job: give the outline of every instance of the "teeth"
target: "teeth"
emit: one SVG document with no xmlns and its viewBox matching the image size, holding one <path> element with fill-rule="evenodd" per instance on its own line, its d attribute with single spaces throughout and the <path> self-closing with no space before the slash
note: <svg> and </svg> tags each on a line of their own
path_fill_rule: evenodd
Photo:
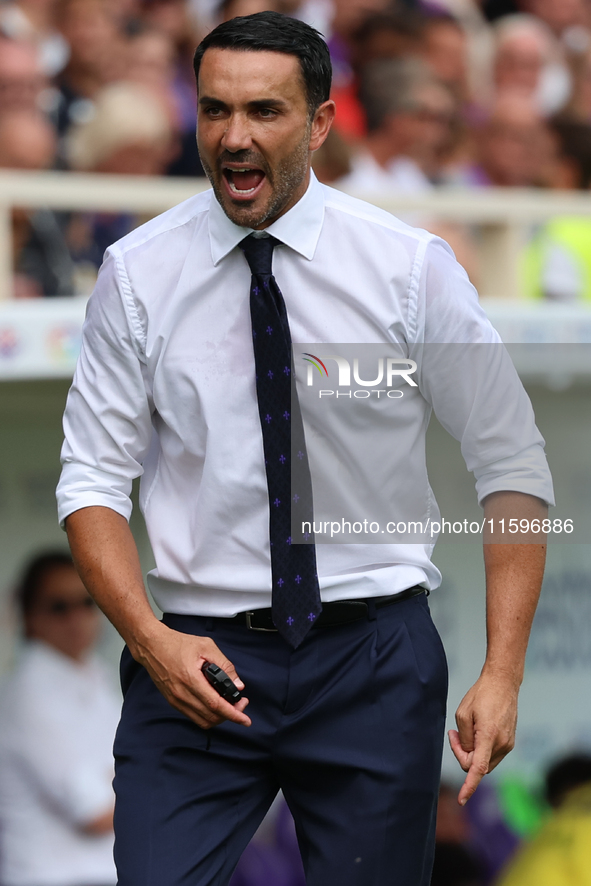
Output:
<svg viewBox="0 0 591 886">
<path fill-rule="evenodd" d="M 229 182 L 230 189 L 235 193 L 244 195 L 245 194 L 252 193 L 257 188 L 243 189 L 239 189 L 235 186 L 233 182 Z"/>
</svg>

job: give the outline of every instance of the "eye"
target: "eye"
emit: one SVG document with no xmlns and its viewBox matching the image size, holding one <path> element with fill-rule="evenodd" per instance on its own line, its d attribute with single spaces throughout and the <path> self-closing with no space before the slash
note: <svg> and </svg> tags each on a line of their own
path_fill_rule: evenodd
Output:
<svg viewBox="0 0 591 886">
<path fill-rule="evenodd" d="M 261 108 L 258 112 L 260 116 L 264 119 L 271 119 L 277 115 L 277 113 L 274 109 L 268 108 Z"/>
<path fill-rule="evenodd" d="M 215 119 L 221 116 L 223 112 L 219 106 L 212 106 L 204 108 L 205 115 L 213 119 Z"/>
</svg>

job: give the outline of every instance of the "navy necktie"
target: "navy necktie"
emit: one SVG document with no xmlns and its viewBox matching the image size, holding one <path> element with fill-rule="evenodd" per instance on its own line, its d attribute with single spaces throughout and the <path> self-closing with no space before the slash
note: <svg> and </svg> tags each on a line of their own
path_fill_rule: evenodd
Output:
<svg viewBox="0 0 591 886">
<path fill-rule="evenodd" d="M 279 242 L 271 236 L 261 237 L 250 235 L 239 244 L 251 269 L 250 307 L 255 361 L 257 398 L 262 431 L 270 513 L 270 540 L 272 580 L 272 616 L 275 627 L 294 649 L 301 643 L 322 610 L 316 567 L 315 546 L 311 544 L 292 544 L 291 531 L 292 505 L 303 519 L 312 520 L 311 485 L 292 364 L 291 338 L 284 300 L 272 272 L 273 247 Z M 292 454 L 298 460 L 297 483 L 292 490 Z"/>
</svg>

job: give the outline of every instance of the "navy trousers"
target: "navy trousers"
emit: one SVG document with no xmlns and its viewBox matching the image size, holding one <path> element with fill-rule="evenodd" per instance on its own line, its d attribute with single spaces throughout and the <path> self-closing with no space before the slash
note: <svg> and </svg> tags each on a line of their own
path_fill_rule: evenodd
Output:
<svg viewBox="0 0 591 886">
<path fill-rule="evenodd" d="M 447 693 L 447 670 L 444 651 L 430 616 L 426 596 L 419 596 L 370 612 L 370 617 L 348 625 L 313 629 L 294 652 L 277 633 L 259 633 L 242 626 L 197 616 L 165 615 L 164 620 L 175 631 L 211 636 L 234 664 L 246 687 L 251 728 L 227 722 L 204 731 L 166 703 L 145 671 L 125 649 L 122 660 L 123 712 L 115 743 L 116 773 L 115 854 L 120 886 L 224 886 L 280 787 L 294 816 L 308 886 L 429 886 Z"/>
</svg>

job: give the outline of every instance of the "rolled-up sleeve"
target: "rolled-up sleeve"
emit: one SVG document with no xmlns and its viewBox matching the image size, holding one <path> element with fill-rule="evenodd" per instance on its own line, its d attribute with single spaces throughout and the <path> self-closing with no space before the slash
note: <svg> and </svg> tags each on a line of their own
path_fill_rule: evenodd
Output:
<svg viewBox="0 0 591 886">
<path fill-rule="evenodd" d="M 83 331 L 81 352 L 64 414 L 64 442 L 61 455 L 62 473 L 57 490 L 58 514 L 62 527 L 68 515 L 81 508 L 98 505 L 110 508 L 129 519 L 132 509 L 130 494 L 133 479 L 142 473 L 142 462 L 149 447 L 152 432 L 151 405 L 143 355 L 143 333 L 121 256 L 108 251 L 89 304 Z"/>
<path fill-rule="evenodd" d="M 442 425 L 459 441 L 466 465 L 476 478 L 476 488 L 479 502 L 495 491 L 515 491 L 533 495 L 554 505 L 553 485 L 544 450 L 545 442 L 536 425 L 531 403 L 505 348 L 481 307 L 474 289 L 464 271 L 444 244 L 435 240 L 428 248 L 419 285 L 419 304 L 425 305 L 424 338 L 414 350 L 420 367 L 421 389 Z"/>
</svg>

